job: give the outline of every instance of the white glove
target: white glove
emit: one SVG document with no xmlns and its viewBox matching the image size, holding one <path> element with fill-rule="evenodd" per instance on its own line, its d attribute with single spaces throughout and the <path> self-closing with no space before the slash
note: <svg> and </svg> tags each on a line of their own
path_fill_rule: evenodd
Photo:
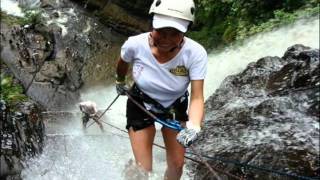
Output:
<svg viewBox="0 0 320 180">
<path fill-rule="evenodd" d="M 97 113 L 96 103 L 91 101 L 83 101 L 85 102 L 80 102 L 79 105 L 80 111 L 81 111 L 86 114 L 90 114 L 88 115 L 93 116 Z"/>
<path fill-rule="evenodd" d="M 201 128 L 202 127 L 197 127 L 193 125 L 192 125 L 191 121 L 188 121 L 186 124 L 186 128 L 180 131 L 177 136 L 176 138 L 178 142 L 186 148 L 190 146 L 193 142 L 197 140 L 199 132 L 200 132 Z"/>
</svg>

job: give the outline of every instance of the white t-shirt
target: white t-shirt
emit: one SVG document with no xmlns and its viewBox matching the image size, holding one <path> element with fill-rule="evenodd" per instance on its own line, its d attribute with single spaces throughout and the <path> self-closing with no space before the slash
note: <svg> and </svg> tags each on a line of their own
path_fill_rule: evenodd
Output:
<svg viewBox="0 0 320 180">
<path fill-rule="evenodd" d="M 160 64 L 152 54 L 148 39 L 149 33 L 144 33 L 142 34 L 130 37 L 123 45 L 121 49 L 121 58 L 126 62 L 133 64 L 132 71 L 133 79 L 139 88 L 146 94 L 161 104 L 162 106 L 167 107 L 171 105 L 175 100 L 183 95 L 187 89 L 190 82 L 190 80 L 201 80 L 205 78 L 207 67 L 207 54 L 205 49 L 199 44 L 190 38 L 184 37 L 184 44 L 176 56 L 166 63 Z"/>
</svg>

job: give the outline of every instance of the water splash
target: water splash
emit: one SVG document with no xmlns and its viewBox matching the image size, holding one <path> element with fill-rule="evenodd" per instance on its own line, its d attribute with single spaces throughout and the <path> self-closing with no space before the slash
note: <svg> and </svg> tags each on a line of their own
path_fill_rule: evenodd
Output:
<svg viewBox="0 0 320 180">
<path fill-rule="evenodd" d="M 1 11 L 5 12 L 10 15 L 21 17 L 22 17 L 24 16 L 24 12 L 23 14 L 21 7 L 20 9 L 19 4 L 17 1 L 9 0 L 1 0 L 0 3 Z"/>
<path fill-rule="evenodd" d="M 40 0 L 18 0 L 19 4 L 24 7 L 31 8 L 35 8 L 40 6 Z"/>
<path fill-rule="evenodd" d="M 59 17 L 57 18 L 53 18 L 47 21 L 47 26 L 49 26 L 51 24 L 55 24 L 61 28 L 61 35 L 64 36 L 68 33 L 68 26 L 67 24 L 69 20 L 70 15 L 68 13 L 64 13 L 60 11 L 55 12 L 59 14 Z M 73 12 L 72 11 L 71 8 L 69 11 Z M 46 17 L 49 17 L 49 15 L 46 15 Z"/>
<path fill-rule="evenodd" d="M 80 180 L 93 179 L 97 180 L 106 178 L 123 179 L 125 166 L 134 158 L 131 149 L 130 143 L 127 134 L 122 132 L 103 123 L 106 132 L 102 133 L 96 124 L 89 127 L 85 133 L 82 129 L 81 122 L 79 114 L 72 118 L 66 119 L 56 119 L 54 123 L 52 121 L 47 128 L 47 141 L 43 153 L 38 157 L 31 159 L 26 163 L 28 167 L 22 171 L 22 176 L 24 180 L 44 180 L 61 179 L 72 180 L 76 179 Z M 83 93 L 81 99 L 82 101 L 90 100 L 96 102 L 98 109 L 106 109 L 116 96 L 116 92 L 114 86 L 106 87 L 95 87 Z M 103 121 L 111 124 L 125 130 L 125 108 L 126 98 L 120 97 L 113 105 L 110 111 L 107 111 L 103 119 Z M 154 146 L 154 172 L 150 174 L 149 179 L 153 180 L 163 179 L 163 175 L 166 167 L 165 156 L 165 151 Z M 155 140 L 156 143 L 163 145 L 161 137 L 157 136 Z M 77 111 L 77 104 L 69 110 Z"/>
</svg>

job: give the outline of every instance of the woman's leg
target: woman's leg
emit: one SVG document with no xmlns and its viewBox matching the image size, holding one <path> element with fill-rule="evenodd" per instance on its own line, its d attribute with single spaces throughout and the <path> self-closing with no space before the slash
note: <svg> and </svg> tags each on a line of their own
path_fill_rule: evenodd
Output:
<svg viewBox="0 0 320 180">
<path fill-rule="evenodd" d="M 183 171 L 184 159 L 185 150 L 183 146 L 178 143 L 176 139 L 176 136 L 178 132 L 173 130 L 169 128 L 163 127 L 162 132 L 166 149 L 167 168 L 166 170 L 164 179 L 167 180 L 179 180 L 181 176 Z"/>
<path fill-rule="evenodd" d="M 134 131 L 131 127 L 129 130 L 129 135 L 134 156 L 137 164 L 143 169 L 148 172 L 152 172 L 152 148 L 156 130 L 155 129 L 154 125 L 153 125 L 146 128 L 136 131 Z"/>
</svg>

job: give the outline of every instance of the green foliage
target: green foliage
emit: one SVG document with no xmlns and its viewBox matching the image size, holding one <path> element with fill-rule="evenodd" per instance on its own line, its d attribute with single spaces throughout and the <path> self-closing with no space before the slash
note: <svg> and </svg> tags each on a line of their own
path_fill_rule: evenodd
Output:
<svg viewBox="0 0 320 180">
<path fill-rule="evenodd" d="M 21 85 L 15 84 L 13 83 L 13 79 L 12 77 L 1 74 L 1 99 L 5 100 L 9 105 L 17 104 L 16 103 L 18 102 L 27 100 L 27 96 L 21 93 L 23 93 L 23 89 Z"/>
<path fill-rule="evenodd" d="M 270 30 L 281 25 L 291 23 L 302 17 L 309 17 L 313 15 L 319 14 L 319 0 L 285 0 L 281 1 L 277 0 L 196 0 L 197 9 L 196 14 L 196 21 L 192 30 L 187 35 L 198 41 L 208 49 L 211 49 L 231 43 L 236 40 L 240 40 L 259 32 Z"/>
<path fill-rule="evenodd" d="M 31 25 L 38 24 L 42 22 L 43 22 L 42 13 L 42 11 L 38 9 L 26 9 L 22 11 L 25 14 L 24 17 L 18 17 L 6 14 L 6 13 L 1 11 L 1 21 L 3 21 L 7 24 L 12 25 L 18 25 L 16 24 L 23 25 L 27 25 L 27 24 Z"/>
<path fill-rule="evenodd" d="M 223 36 L 222 37 L 223 42 L 229 43 L 235 40 L 237 34 L 236 29 L 237 28 L 231 25 L 229 25 L 224 32 Z"/>
<path fill-rule="evenodd" d="M 297 20 L 301 18 L 314 16 L 319 13 L 320 10 L 319 7 L 315 7 L 311 8 L 307 8 L 303 10 L 296 11 L 292 13 L 288 13 L 283 11 L 284 10 L 278 10 L 273 13 L 275 13 L 274 18 L 270 19 L 267 21 L 258 25 L 252 25 L 251 27 L 245 28 L 239 28 L 237 38 L 237 40 L 242 40 L 249 36 L 256 34 L 263 31 L 269 31 L 275 28 L 279 27 L 283 25 L 290 24 Z"/>
<path fill-rule="evenodd" d="M 13 25 L 20 24 L 22 20 L 22 18 L 9 15 L 2 11 L 1 11 L 0 15 L 1 15 L 0 17 L 1 21 L 9 25 Z"/>
<path fill-rule="evenodd" d="M 42 22 L 42 21 L 41 11 L 40 10 L 32 9 L 27 9 L 29 10 L 24 10 L 24 15 L 25 13 L 24 19 L 23 17 L 20 24 L 24 25 L 29 24 L 38 24 Z"/>
</svg>

